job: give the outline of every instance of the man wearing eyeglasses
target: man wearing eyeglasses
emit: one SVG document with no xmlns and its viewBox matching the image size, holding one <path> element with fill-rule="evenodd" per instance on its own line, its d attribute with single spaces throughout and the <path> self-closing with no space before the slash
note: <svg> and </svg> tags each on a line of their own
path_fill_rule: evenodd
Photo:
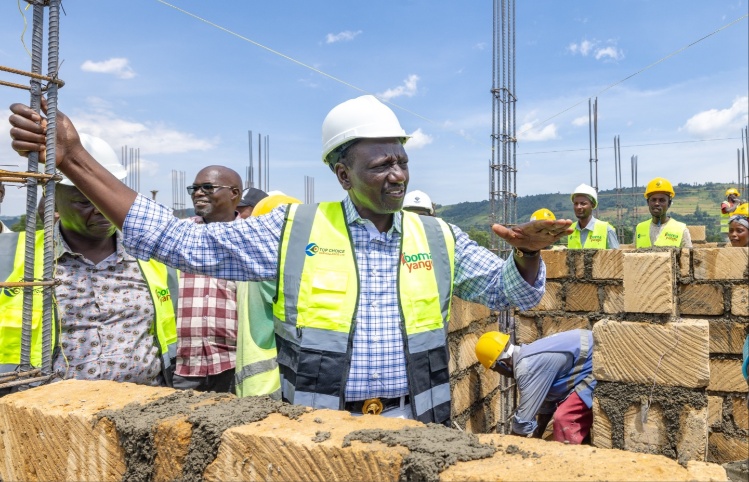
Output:
<svg viewBox="0 0 749 482">
<path fill-rule="evenodd" d="M 401 211 L 409 180 L 408 159 L 404 146 L 408 138 L 394 113 L 373 96 L 363 96 L 335 106 L 324 119 L 322 158 L 347 194 L 342 202 L 278 207 L 266 215 L 232 223 L 197 225 L 174 218 L 170 211 L 111 178 L 81 146 L 70 120 L 57 111 L 57 164 L 125 234 L 127 248 L 138 257 L 155 258 L 184 271 L 237 280 L 279 280 L 273 311 L 284 400 L 296 404 L 449 424 L 451 409 L 447 331 L 452 295 L 499 310 L 513 305 L 527 311 L 539 302 L 545 289 L 545 268 L 538 251 L 570 233 L 571 220 L 538 220 L 509 228 L 494 224 L 493 231 L 516 249 L 506 262 L 473 242 L 460 229 L 435 218 Z M 44 149 L 43 118 L 25 106 L 14 103 L 10 119 L 13 148 L 22 155 Z"/>
<path fill-rule="evenodd" d="M 237 287 L 234 281 L 189 273 L 181 273 L 179 281 L 179 300 L 177 318 L 177 355 L 173 386 L 179 389 L 192 389 L 200 391 L 233 392 L 237 334 Z M 193 184 L 186 187 L 197 215 L 188 219 L 197 224 L 226 223 L 241 219 L 236 207 L 241 198 L 241 178 L 237 172 L 225 166 L 212 165 L 202 169 L 196 176 Z"/>
</svg>

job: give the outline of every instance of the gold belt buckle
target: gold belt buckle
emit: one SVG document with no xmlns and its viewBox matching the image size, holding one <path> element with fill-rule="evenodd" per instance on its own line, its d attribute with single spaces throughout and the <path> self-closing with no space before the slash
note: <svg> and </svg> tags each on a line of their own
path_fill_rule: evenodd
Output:
<svg viewBox="0 0 749 482">
<path fill-rule="evenodd" d="M 368 399 L 363 402 L 362 409 L 362 413 L 365 414 L 379 415 L 383 410 L 383 404 L 379 398 L 371 398 L 373 399 Z"/>
</svg>

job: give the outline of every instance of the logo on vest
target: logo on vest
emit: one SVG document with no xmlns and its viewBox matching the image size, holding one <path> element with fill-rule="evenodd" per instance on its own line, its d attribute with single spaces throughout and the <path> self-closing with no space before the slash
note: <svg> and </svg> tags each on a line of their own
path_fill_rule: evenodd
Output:
<svg viewBox="0 0 749 482">
<path fill-rule="evenodd" d="M 589 237 L 591 241 L 596 242 L 601 242 L 603 238 L 602 236 L 598 235 L 592 235 Z"/>
<path fill-rule="evenodd" d="M 676 234 L 667 232 L 666 234 L 665 232 L 665 238 L 669 240 L 670 241 L 674 241 L 678 240 L 678 235 Z"/>
<path fill-rule="evenodd" d="M 156 297 L 160 303 L 164 303 L 171 300 L 170 290 L 166 288 L 162 289 L 156 289 L 154 290 Z"/>
<path fill-rule="evenodd" d="M 401 263 L 408 268 L 409 273 L 416 269 L 422 269 L 431 270 L 432 268 L 431 253 L 421 253 L 410 255 L 402 252 L 401 259 Z"/>
<path fill-rule="evenodd" d="M 337 249 L 320 247 L 320 246 L 313 242 L 307 245 L 305 249 L 305 254 L 310 257 L 319 254 L 323 255 L 342 256 L 347 252 L 343 249 Z"/>
</svg>

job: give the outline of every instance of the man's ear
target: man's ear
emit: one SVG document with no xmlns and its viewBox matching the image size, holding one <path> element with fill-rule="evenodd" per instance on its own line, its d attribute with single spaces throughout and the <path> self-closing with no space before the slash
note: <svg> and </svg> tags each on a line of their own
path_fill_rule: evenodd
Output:
<svg viewBox="0 0 749 482">
<path fill-rule="evenodd" d="M 337 162 L 334 167 L 334 171 L 339 182 L 341 186 L 344 190 L 350 190 L 352 186 L 347 166 L 340 162 Z"/>
</svg>

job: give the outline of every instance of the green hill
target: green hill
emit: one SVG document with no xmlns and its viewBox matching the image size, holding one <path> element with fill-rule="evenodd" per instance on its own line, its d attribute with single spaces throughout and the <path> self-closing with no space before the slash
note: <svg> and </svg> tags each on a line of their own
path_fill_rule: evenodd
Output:
<svg viewBox="0 0 749 482">
<path fill-rule="evenodd" d="M 669 211 L 677 219 L 689 225 L 704 225 L 706 229 L 707 241 L 720 241 L 719 225 L 720 221 L 720 203 L 725 199 L 725 190 L 734 185 L 721 183 L 691 184 L 682 183 L 675 186 L 676 196 L 673 204 Z M 648 218 L 649 214 L 643 195 L 645 187 L 641 185 L 633 193 L 631 188 L 624 189 L 618 196 L 615 190 L 603 190 L 599 192 L 599 200 L 598 213 L 594 215 L 624 230 L 623 244 L 632 241 L 632 231 L 635 224 Z M 490 201 L 478 202 L 467 202 L 437 207 L 437 215 L 467 231 L 475 230 L 490 233 Z M 526 195 L 517 199 L 517 220 L 522 223 L 528 220 L 533 212 L 541 208 L 548 208 L 559 218 L 575 219 L 568 193 Z M 621 223 L 617 221 L 617 205 L 620 205 Z"/>
</svg>

